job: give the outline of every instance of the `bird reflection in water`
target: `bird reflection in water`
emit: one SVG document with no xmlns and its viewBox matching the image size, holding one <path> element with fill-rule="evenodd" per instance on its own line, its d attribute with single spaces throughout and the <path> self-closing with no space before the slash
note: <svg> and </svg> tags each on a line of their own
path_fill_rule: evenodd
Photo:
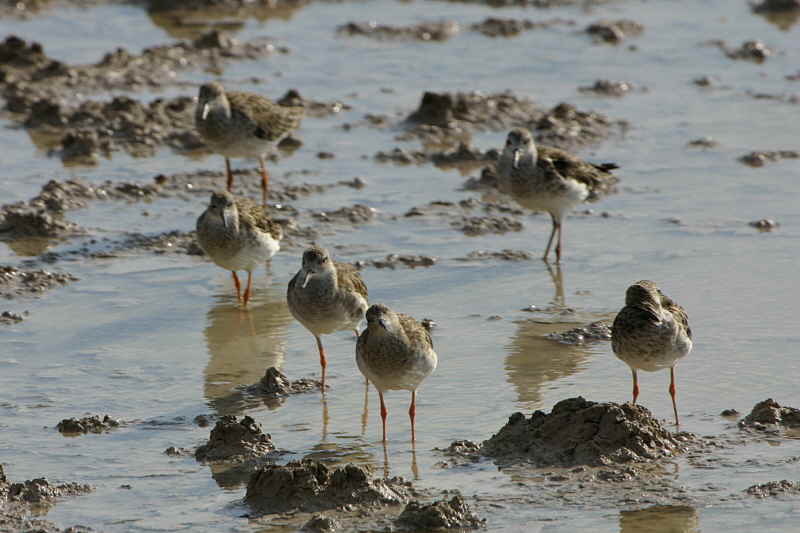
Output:
<svg viewBox="0 0 800 533">
<path fill-rule="evenodd" d="M 583 370 L 588 364 L 594 349 L 590 344 L 564 344 L 546 337 L 549 333 L 562 332 L 601 318 L 607 318 L 607 315 L 592 315 L 585 313 L 575 313 L 566 307 L 563 272 L 560 266 L 547 265 L 548 272 L 554 285 L 555 291 L 551 306 L 541 310 L 536 310 L 536 318 L 517 321 L 517 330 L 506 347 L 505 367 L 508 380 L 516 389 L 519 403 L 525 403 L 530 408 L 539 408 L 542 404 L 542 391 L 546 384 L 557 381 Z"/>
<path fill-rule="evenodd" d="M 685 506 L 656 505 L 645 509 L 630 511 L 621 511 L 619 519 L 620 533 L 646 533 L 654 531 L 661 533 L 700 533 L 698 512 L 693 507 Z"/>
<path fill-rule="evenodd" d="M 242 310 L 232 305 L 227 293 L 212 305 L 207 314 L 207 325 L 204 332 L 209 354 L 209 360 L 204 373 L 204 395 L 209 405 L 220 415 L 239 415 L 260 399 L 248 397 L 235 389 L 239 386 L 247 386 L 258 382 L 268 367 L 281 368 L 286 350 L 288 325 L 293 321 L 285 301 L 285 295 L 282 287 L 270 286 L 256 292 L 255 300 L 249 310 Z M 267 402 L 268 407 L 275 408 L 280 402 Z"/>
</svg>

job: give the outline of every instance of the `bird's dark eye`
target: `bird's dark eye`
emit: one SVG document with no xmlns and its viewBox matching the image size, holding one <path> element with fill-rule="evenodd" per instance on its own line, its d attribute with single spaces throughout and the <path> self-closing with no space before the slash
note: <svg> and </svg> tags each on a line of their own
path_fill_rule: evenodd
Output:
<svg viewBox="0 0 800 533">
<path fill-rule="evenodd" d="M 506 146 L 510 146 L 512 143 L 511 139 L 507 139 L 506 144 Z"/>
<path fill-rule="evenodd" d="M 323 257 L 321 261 L 322 263 L 326 263 L 327 262 L 329 258 L 327 257 Z"/>
</svg>

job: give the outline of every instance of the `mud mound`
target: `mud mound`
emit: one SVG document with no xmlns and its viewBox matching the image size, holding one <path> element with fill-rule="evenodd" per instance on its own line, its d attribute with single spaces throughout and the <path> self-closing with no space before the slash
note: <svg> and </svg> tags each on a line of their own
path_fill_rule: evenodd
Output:
<svg viewBox="0 0 800 533">
<path fill-rule="evenodd" d="M 588 26 L 585 31 L 597 42 L 602 42 L 614 44 L 618 44 L 627 38 L 640 35 L 644 30 L 644 26 L 634 21 L 626 19 L 622 19 L 614 21 L 598 21 Z"/>
<path fill-rule="evenodd" d="M 335 519 L 319 514 L 315 514 L 309 521 L 305 523 L 301 530 L 302 531 L 312 532 L 316 533 L 331 532 L 338 530 L 341 524 Z"/>
<path fill-rule="evenodd" d="M 248 393 L 276 399 L 292 395 L 311 391 L 319 389 L 322 386 L 320 381 L 308 378 L 304 378 L 297 380 L 290 380 L 282 373 L 274 367 L 269 367 L 259 382 L 244 389 Z"/>
<path fill-rule="evenodd" d="M 523 227 L 523 223 L 508 217 L 486 216 L 475 216 L 473 217 L 463 217 L 461 221 L 454 221 L 450 224 L 468 236 L 475 236 L 489 234 L 501 234 L 513 231 L 521 231 Z"/>
<path fill-rule="evenodd" d="M 795 496 L 800 495 L 800 482 L 794 482 L 785 480 L 773 481 L 748 487 L 745 491 L 747 494 L 759 498 L 777 497 L 791 495 Z"/>
<path fill-rule="evenodd" d="M 9 311 L 0 312 L 0 325 L 7 325 L 16 324 L 23 321 L 28 315 L 28 311 L 24 311 L 23 313 L 17 313 Z"/>
<path fill-rule="evenodd" d="M 384 259 L 368 260 L 358 260 L 353 263 L 356 268 L 361 269 L 368 267 L 374 267 L 380 269 L 386 268 L 395 269 L 399 267 L 405 267 L 413 269 L 420 267 L 429 267 L 437 264 L 438 258 L 424 255 L 396 254 L 392 253 L 386 255 Z"/>
<path fill-rule="evenodd" d="M 34 296 L 39 295 L 53 288 L 65 285 L 78 280 L 78 278 L 68 273 L 55 273 L 43 270 L 24 270 L 9 266 L 4 266 L 0 265 L 0 296 L 8 299 L 12 299 L 19 296 Z"/>
<path fill-rule="evenodd" d="M 558 18 L 541 21 L 534 21 L 527 19 L 504 18 L 489 17 L 481 22 L 470 25 L 470 29 L 491 38 L 504 37 L 512 37 L 518 35 L 524 31 L 547 28 L 558 25 L 565 25 L 574 26 L 576 21 Z"/>
<path fill-rule="evenodd" d="M 761 167 L 770 162 L 776 162 L 785 159 L 796 159 L 800 158 L 800 152 L 792 150 L 781 150 L 777 151 L 753 151 L 738 158 L 738 160 L 742 163 L 755 168 Z"/>
<path fill-rule="evenodd" d="M 121 422 L 106 415 L 100 418 L 99 414 L 78 419 L 74 418 L 64 419 L 59 422 L 56 427 L 58 431 L 64 434 L 76 434 L 97 433 L 102 433 L 116 428 L 120 426 Z"/>
<path fill-rule="evenodd" d="M 337 34 L 351 36 L 361 36 L 379 40 L 407 40 L 430 41 L 444 41 L 457 34 L 460 30 L 458 23 L 451 21 L 428 22 L 407 26 L 380 25 L 372 21 L 364 23 L 351 22 L 337 27 Z"/>
<path fill-rule="evenodd" d="M 611 329 L 609 323 L 605 321 L 598 321 L 576 328 L 560 333 L 550 333 L 544 337 L 564 344 L 577 345 L 584 344 L 587 342 L 605 340 L 611 340 Z"/>
<path fill-rule="evenodd" d="M 351 106 L 340 101 L 329 102 L 317 101 L 305 98 L 295 89 L 290 89 L 280 98 L 275 102 L 280 105 L 294 107 L 303 107 L 305 111 L 306 116 L 311 116 L 321 118 L 342 112 L 352 110 Z M 287 146 L 282 142 L 292 137 L 290 136 L 283 139 L 279 145 L 279 149 Z"/>
<path fill-rule="evenodd" d="M 637 405 L 593 402 L 578 397 L 564 400 L 556 404 L 549 414 L 537 410 L 527 420 L 521 412 L 513 414 L 506 425 L 482 445 L 481 453 L 500 460 L 518 460 L 529 461 L 541 466 L 608 465 L 632 462 L 644 462 L 681 453 L 685 449 L 679 439 L 661 426 L 646 408 Z"/>
<path fill-rule="evenodd" d="M 81 234 L 85 232 L 75 223 L 65 220 L 60 212 L 54 212 L 41 208 L 32 207 L 23 203 L 0 206 L 0 237 L 7 239 L 16 239 L 26 237 L 57 237 Z"/>
<path fill-rule="evenodd" d="M 260 426 L 250 416 L 244 416 L 240 421 L 234 416 L 227 415 L 222 417 L 211 431 L 207 444 L 198 447 L 195 453 L 195 458 L 199 461 L 220 461 L 241 462 L 251 459 L 257 459 L 276 450 L 269 434 L 264 434 Z"/>
<path fill-rule="evenodd" d="M 334 222 L 354 224 L 362 224 L 372 221 L 376 216 L 377 210 L 371 207 L 361 204 L 355 204 L 352 206 L 346 206 L 335 210 L 315 212 L 311 215 L 317 220 L 324 222 Z"/>
<path fill-rule="evenodd" d="M 777 402 L 770 398 L 756 404 L 750 413 L 744 419 L 739 422 L 739 427 L 754 429 L 761 431 L 773 429 L 776 426 L 790 428 L 800 427 L 800 409 L 780 406 Z"/>
<path fill-rule="evenodd" d="M 504 249 L 499 251 L 476 250 L 469 252 L 466 256 L 456 258 L 457 261 L 462 261 L 466 262 L 473 261 L 498 260 L 503 261 L 525 261 L 533 259 L 533 256 L 528 252 L 520 250 Z"/>
<path fill-rule="evenodd" d="M 396 521 L 401 530 L 423 531 L 449 529 L 476 529 L 482 527 L 486 521 L 480 519 L 469 507 L 460 495 L 456 495 L 450 500 L 441 500 L 427 504 L 422 504 L 416 500 L 410 501 Z"/>
<path fill-rule="evenodd" d="M 284 466 L 269 465 L 260 469 L 252 475 L 248 484 L 245 500 L 250 506 L 264 513 L 272 513 L 299 510 L 313 512 L 340 507 L 346 505 L 353 505 L 374 507 L 391 504 L 396 505 L 407 501 L 410 493 L 410 484 L 396 478 L 386 480 L 370 479 L 368 470 L 361 466 L 347 465 L 332 471 L 324 463 L 306 459 L 299 462 L 291 462 Z"/>
</svg>

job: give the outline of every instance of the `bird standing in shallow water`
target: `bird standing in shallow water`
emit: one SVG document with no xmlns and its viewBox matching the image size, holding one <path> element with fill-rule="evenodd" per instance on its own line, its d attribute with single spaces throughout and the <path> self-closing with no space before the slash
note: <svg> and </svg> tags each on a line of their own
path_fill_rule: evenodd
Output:
<svg viewBox="0 0 800 533">
<path fill-rule="evenodd" d="M 257 266 L 266 262 L 281 248 L 279 242 L 282 237 L 282 228 L 268 217 L 264 211 L 246 198 L 237 198 L 229 192 L 216 192 L 211 195 L 209 205 L 197 220 L 196 227 L 198 244 L 218 266 L 231 271 L 235 286 L 238 300 L 242 300 L 240 283 L 236 270 L 245 270 L 249 273 L 245 293 L 242 304 L 246 307 L 251 295 L 252 283 L 252 272 Z"/>
<path fill-rule="evenodd" d="M 357 328 L 364 316 L 367 306 L 368 291 L 358 271 L 352 265 L 334 262 L 325 248 L 313 246 L 304 251 L 301 268 L 288 284 L 287 299 L 289 310 L 296 319 L 314 335 L 318 348 L 322 373 L 321 379 L 323 393 L 325 388 L 327 361 L 320 335 L 332 333 L 336 331 L 350 329 L 358 336 Z"/>
<path fill-rule="evenodd" d="M 371 306 L 366 313 L 367 327 L 359 337 L 356 349 L 357 366 L 366 379 L 374 384 L 379 393 L 384 443 L 387 439 L 387 421 L 388 411 L 385 405 L 384 394 L 385 390 L 411 390 L 411 402 L 409 410 L 411 425 L 411 441 L 415 441 L 416 390 L 424 379 L 436 369 L 438 360 L 434 350 L 430 333 L 425 327 L 410 316 L 396 313 L 384 305 L 377 304 Z"/>
<path fill-rule="evenodd" d="M 506 144 L 497 162 L 498 187 L 500 191 L 510 195 L 523 207 L 537 211 L 546 211 L 551 215 L 552 229 L 544 255 L 543 260 L 547 261 L 554 238 L 558 232 L 558 239 L 555 249 L 556 261 L 560 263 L 562 248 L 563 220 L 567 213 L 580 203 L 586 200 L 594 190 L 606 187 L 617 179 L 608 171 L 618 167 L 614 164 L 593 165 L 559 149 L 542 146 L 538 149 L 529 130 L 522 128 L 515 128 L 508 133 Z"/>
<path fill-rule="evenodd" d="M 676 398 L 674 367 L 678 360 L 689 354 L 692 348 L 692 333 L 688 323 L 688 316 L 683 308 L 661 292 L 653 281 L 641 280 L 627 288 L 625 305 L 615 318 L 612 328 L 612 348 L 617 357 L 629 365 L 633 379 L 633 404 L 636 403 L 639 392 L 637 370 L 654 371 L 670 368 L 670 382 L 669 391 L 671 395 L 676 425 L 679 425 Z"/>
<path fill-rule="evenodd" d="M 232 192 L 233 180 L 229 157 L 254 157 L 258 159 L 262 176 L 262 204 L 267 205 L 269 176 L 266 167 L 264 156 L 270 146 L 298 127 L 304 113 L 304 107 L 281 106 L 258 94 L 246 92 L 227 92 L 219 82 L 210 82 L 200 87 L 197 107 L 195 111 L 195 125 L 202 138 L 211 150 L 225 157 L 227 183 L 227 190 Z"/>
</svg>

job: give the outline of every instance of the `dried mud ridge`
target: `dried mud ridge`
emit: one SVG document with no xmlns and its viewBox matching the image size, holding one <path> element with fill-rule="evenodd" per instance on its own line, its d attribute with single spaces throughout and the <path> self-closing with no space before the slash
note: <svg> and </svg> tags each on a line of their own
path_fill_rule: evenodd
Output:
<svg viewBox="0 0 800 533">
<path fill-rule="evenodd" d="M 574 345 L 582 345 L 588 342 L 601 341 L 611 341 L 611 329 L 610 324 L 606 321 L 596 321 L 584 326 L 579 327 L 560 333 L 551 333 L 544 336 L 547 338 L 563 344 Z"/>
<path fill-rule="evenodd" d="M 757 40 L 745 41 L 737 48 L 730 47 L 725 41 L 716 39 L 707 42 L 709 45 L 716 46 L 728 57 L 735 60 L 746 60 L 761 63 L 774 54 L 774 51 L 762 42 Z"/>
<path fill-rule="evenodd" d="M 7 109 L 14 113 L 25 113 L 36 101 L 44 99 L 58 102 L 63 95 L 74 93 L 77 88 L 82 92 L 104 92 L 112 90 L 136 91 L 176 84 L 176 72 L 190 70 L 211 70 L 220 71 L 224 63 L 230 60 L 259 59 L 277 52 L 288 53 L 288 48 L 277 47 L 269 40 L 258 40 L 242 43 L 214 29 L 191 42 L 182 42 L 145 48 L 140 54 L 131 53 L 121 47 L 109 52 L 98 63 L 87 65 L 69 65 L 49 57 L 40 43 L 32 41 L 28 42 L 16 36 L 8 36 L 0 46 L 0 92 L 7 100 Z"/>
<path fill-rule="evenodd" d="M 29 315 L 28 311 L 26 311 L 19 313 L 8 311 L 0 312 L 0 325 L 9 325 L 16 324 L 23 321 Z"/>
<path fill-rule="evenodd" d="M 455 495 L 449 500 L 445 499 L 426 504 L 421 503 L 415 500 L 408 503 L 396 521 L 400 530 L 417 531 L 433 531 L 451 529 L 477 529 L 485 526 L 485 519 L 480 519 L 469 507 L 461 495 Z"/>
<path fill-rule="evenodd" d="M 101 433 L 116 429 L 122 425 L 121 421 L 105 415 L 102 418 L 98 415 L 93 415 L 80 418 L 75 418 L 63 419 L 57 424 L 56 429 L 63 434 L 74 434 Z"/>
<path fill-rule="evenodd" d="M 781 225 L 773 219 L 763 218 L 765 219 L 761 219 L 749 222 L 748 225 L 757 229 L 761 232 L 769 232 L 775 229 Z"/>
<path fill-rule="evenodd" d="M 289 380 L 284 374 L 274 367 L 268 367 L 265 374 L 258 383 L 245 387 L 243 390 L 249 394 L 261 396 L 266 400 L 272 399 L 276 400 L 280 400 L 288 396 L 317 390 L 321 389 L 321 381 L 309 378 L 303 378 L 296 380 Z"/>
<path fill-rule="evenodd" d="M 751 3 L 751 9 L 756 13 L 781 13 L 789 11 L 800 10 L 800 0 L 762 0 L 760 3 Z"/>
<path fill-rule="evenodd" d="M 368 267 L 372 267 L 380 269 L 386 268 L 395 269 L 399 267 L 405 267 L 413 269 L 420 267 L 430 267 L 434 265 L 438 262 L 438 258 L 433 256 L 421 255 L 399 254 L 392 253 L 386 255 L 383 259 L 369 260 L 358 260 L 352 263 L 356 268 L 361 269 Z"/>
<path fill-rule="evenodd" d="M 590 86 L 582 86 L 578 88 L 579 92 L 588 92 L 604 96 L 621 97 L 631 92 L 634 88 L 633 84 L 621 81 L 601 80 L 596 80 L 594 84 Z"/>
<path fill-rule="evenodd" d="M 536 410 L 528 419 L 521 413 L 512 414 L 507 424 L 481 446 L 479 453 L 505 463 L 519 461 L 527 462 L 542 466 L 556 466 L 567 467 L 577 465 L 598 466 L 652 461 L 666 457 L 672 457 L 687 450 L 687 443 L 693 438 L 686 434 L 674 434 L 665 429 L 646 408 L 638 405 L 594 402 L 578 397 L 557 402 L 549 414 Z"/>
<path fill-rule="evenodd" d="M 402 165 L 432 163 L 442 168 L 480 165 L 486 163 L 493 163 L 499 158 L 499 150 L 493 149 L 484 152 L 463 142 L 459 142 L 458 146 L 455 150 L 431 151 L 408 150 L 397 147 L 388 152 L 380 151 L 374 155 L 375 162 L 384 163 L 393 163 Z"/>
<path fill-rule="evenodd" d="M 418 108 L 407 117 L 403 123 L 408 130 L 397 138 L 403 140 L 421 139 L 424 144 L 450 145 L 455 147 L 469 139 L 473 131 L 492 131 L 503 132 L 513 127 L 526 127 L 532 131 L 537 142 L 567 150 L 571 150 L 602 141 L 609 136 L 613 128 L 625 128 L 625 122 L 620 121 L 614 122 L 599 113 L 580 111 L 570 104 L 561 103 L 549 110 L 543 110 L 530 99 L 518 97 L 509 91 L 486 95 L 479 93 L 438 93 L 429 91 L 424 93 Z"/>
<path fill-rule="evenodd" d="M 573 20 L 558 18 L 534 21 L 529 19 L 522 19 L 489 17 L 479 23 L 470 24 L 470 29 L 491 38 L 504 37 L 512 37 L 518 35 L 524 31 L 550 28 L 556 26 L 573 26 L 577 23 Z"/>
<path fill-rule="evenodd" d="M 4 531 L 35 531 L 39 533 L 55 533 L 63 530 L 51 522 L 33 517 L 32 511 L 39 513 L 44 509 L 54 504 L 60 498 L 81 495 L 92 492 L 93 488 L 89 485 L 74 483 L 69 483 L 56 485 L 49 482 L 44 478 L 38 478 L 21 482 L 12 482 L 7 479 L 2 465 L 0 465 L 0 528 Z M 82 526 L 74 526 L 62 531 L 72 533 L 79 533 L 91 530 Z"/>
<path fill-rule="evenodd" d="M 780 481 L 771 481 L 766 483 L 758 484 L 749 487 L 744 491 L 749 495 L 760 499 L 790 496 L 796 497 L 800 495 L 800 481 L 793 482 L 788 480 L 782 480 Z"/>
<path fill-rule="evenodd" d="M 245 416 L 238 420 L 235 416 L 227 415 L 220 418 L 212 429 L 207 443 L 198 447 L 195 453 L 195 458 L 202 462 L 211 462 L 222 461 L 234 463 L 241 463 L 253 460 L 265 459 L 267 455 L 274 454 L 276 449 L 269 434 L 264 434 L 259 424 L 249 416 Z"/>
<path fill-rule="evenodd" d="M 506 249 L 498 251 L 476 250 L 469 252 L 466 256 L 457 258 L 455 260 L 464 262 L 475 261 L 497 260 L 506 261 L 526 261 L 531 260 L 535 257 L 528 252 L 520 250 Z"/>
<path fill-rule="evenodd" d="M 6 265 L 0 265 L 0 297 L 8 299 L 26 296 L 37 296 L 53 288 L 63 286 L 79 279 L 68 273 L 55 273 L 44 270 L 25 270 Z"/>
<path fill-rule="evenodd" d="M 337 28 L 337 34 L 351 36 L 363 36 L 378 40 L 408 40 L 431 41 L 444 41 L 457 34 L 460 30 L 458 23 L 451 21 L 440 21 L 436 22 L 428 22 L 407 26 L 399 26 L 383 25 L 372 22 L 361 23 L 351 22 L 342 25 Z"/>
<path fill-rule="evenodd" d="M 273 465 L 265 466 L 254 473 L 248 482 L 245 501 L 250 507 L 262 513 L 275 513 L 291 511 L 301 511 L 314 512 L 352 506 L 367 508 L 377 508 L 388 505 L 397 505 L 405 503 L 415 494 L 410 483 L 399 478 L 385 479 L 370 479 L 371 472 L 363 467 L 350 464 L 333 470 L 319 462 L 306 459 L 281 466 Z"/>
</svg>

